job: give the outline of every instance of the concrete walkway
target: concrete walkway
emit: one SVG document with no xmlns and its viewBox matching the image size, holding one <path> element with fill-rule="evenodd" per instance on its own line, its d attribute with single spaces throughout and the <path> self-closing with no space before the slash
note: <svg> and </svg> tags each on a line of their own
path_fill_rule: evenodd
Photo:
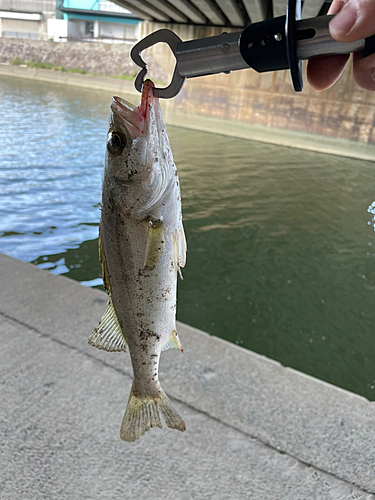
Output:
<svg viewBox="0 0 375 500">
<path fill-rule="evenodd" d="M 0 254 L 1 289 L 0 294 L 0 434 L 0 499 L 73 499 L 202 500 L 206 499 L 307 500 L 314 499 L 331 500 L 375 499 L 375 407 L 365 399 L 290 369 L 268 359 L 184 325 L 178 325 L 185 354 L 170 350 L 162 354 L 160 376 L 164 388 L 187 423 L 187 431 L 183 433 L 168 429 L 153 429 L 134 444 L 121 442 L 119 431 L 131 384 L 131 368 L 128 354 L 101 352 L 87 345 L 87 339 L 106 306 L 106 294 Z"/>
</svg>

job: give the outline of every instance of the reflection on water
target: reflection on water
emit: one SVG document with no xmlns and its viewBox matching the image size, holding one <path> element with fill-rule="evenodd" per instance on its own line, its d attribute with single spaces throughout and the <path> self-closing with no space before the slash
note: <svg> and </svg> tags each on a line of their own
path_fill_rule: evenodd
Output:
<svg viewBox="0 0 375 500">
<path fill-rule="evenodd" d="M 188 241 L 188 257 L 183 281 L 179 282 L 178 319 L 277 360 L 283 363 L 375 400 L 375 307 L 375 238 L 371 218 L 375 211 L 375 194 L 374 163 L 308 152 L 170 127 L 169 134 L 181 181 L 185 229 Z M 97 257 L 97 224 L 99 219 L 100 185 L 108 109 L 111 96 L 93 92 L 3 79 L 0 83 L 0 120 L 8 126 L 0 129 L 1 168 L 0 181 L 1 251 L 92 286 L 98 286 L 100 273 Z"/>
<path fill-rule="evenodd" d="M 86 286 L 96 287 L 103 289 L 101 274 L 101 270 L 98 258 L 98 238 L 86 240 L 73 248 L 68 248 L 60 253 L 49 255 L 42 255 L 32 262 L 42 269 L 46 269 L 56 274 L 65 275 L 80 282 Z"/>
</svg>

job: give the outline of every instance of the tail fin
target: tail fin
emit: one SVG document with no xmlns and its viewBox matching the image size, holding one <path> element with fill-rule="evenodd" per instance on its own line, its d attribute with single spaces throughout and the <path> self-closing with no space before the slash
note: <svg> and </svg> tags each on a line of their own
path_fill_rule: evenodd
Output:
<svg viewBox="0 0 375 500">
<path fill-rule="evenodd" d="M 147 397 L 141 398 L 134 395 L 132 386 L 128 403 L 123 420 L 121 425 L 120 434 L 122 440 L 130 442 L 135 441 L 153 427 L 157 427 L 162 428 L 159 411 L 160 410 L 168 427 L 180 430 L 185 432 L 186 427 L 185 423 L 179 414 L 172 405 L 169 399 L 162 389 L 158 397 Z"/>
</svg>

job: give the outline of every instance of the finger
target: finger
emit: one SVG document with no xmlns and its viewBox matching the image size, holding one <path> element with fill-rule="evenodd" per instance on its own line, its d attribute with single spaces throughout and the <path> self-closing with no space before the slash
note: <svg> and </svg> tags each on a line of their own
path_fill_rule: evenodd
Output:
<svg viewBox="0 0 375 500">
<path fill-rule="evenodd" d="M 316 57 L 308 61 L 307 70 L 307 76 L 309 84 L 316 90 L 319 91 L 325 90 L 331 87 L 338 79 L 341 75 L 344 69 L 349 56 L 350 55 L 334 55 L 332 56 Z"/>
<path fill-rule="evenodd" d="M 375 54 L 373 54 L 365 58 L 364 58 L 358 53 L 354 54 L 353 69 L 353 73 L 356 83 L 366 90 L 375 90 Z"/>
<path fill-rule="evenodd" d="M 327 13 L 329 15 L 334 15 L 340 12 L 344 6 L 348 1 L 349 0 L 333 0 L 333 1 L 331 4 Z"/>
<path fill-rule="evenodd" d="M 330 88 L 337 80 L 341 75 L 349 56 L 324 56 L 311 59 L 308 61 L 307 70 L 307 76 L 309 83 L 315 90 L 320 91 Z M 327 13 L 330 15 L 338 14 L 348 0 L 333 0 L 333 1 Z"/>
<path fill-rule="evenodd" d="M 375 4 L 374 0 L 343 0 L 341 9 L 336 15 L 329 25 L 330 33 L 332 37 L 341 42 L 351 42 L 365 38 L 375 34 L 375 25 L 374 21 L 375 17 Z M 334 6 L 338 9 L 338 4 Z"/>
</svg>

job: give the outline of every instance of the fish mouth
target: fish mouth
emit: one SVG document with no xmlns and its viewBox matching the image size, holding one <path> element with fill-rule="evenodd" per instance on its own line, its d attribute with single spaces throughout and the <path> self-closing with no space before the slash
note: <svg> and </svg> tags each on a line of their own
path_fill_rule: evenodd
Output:
<svg viewBox="0 0 375 500">
<path fill-rule="evenodd" d="M 144 128 L 144 119 L 143 115 L 139 112 L 139 107 L 136 107 L 127 101 L 115 95 L 112 99 L 112 103 L 110 107 L 112 112 L 110 119 L 111 125 L 118 126 L 121 128 L 125 127 L 133 139 L 143 134 Z"/>
<path fill-rule="evenodd" d="M 147 132 L 150 122 L 150 117 L 155 107 L 158 102 L 158 98 L 154 94 L 153 90 L 155 86 L 151 80 L 146 80 L 143 85 L 140 105 L 136 107 L 121 97 L 115 96 L 112 99 L 111 109 L 113 122 L 123 123 L 132 137 L 134 138 Z"/>
<path fill-rule="evenodd" d="M 122 98 L 117 96 L 115 96 L 111 99 L 113 100 L 113 104 L 118 107 L 119 111 L 121 111 L 125 113 L 130 113 L 134 111 L 136 107 L 134 105 Z"/>
</svg>

